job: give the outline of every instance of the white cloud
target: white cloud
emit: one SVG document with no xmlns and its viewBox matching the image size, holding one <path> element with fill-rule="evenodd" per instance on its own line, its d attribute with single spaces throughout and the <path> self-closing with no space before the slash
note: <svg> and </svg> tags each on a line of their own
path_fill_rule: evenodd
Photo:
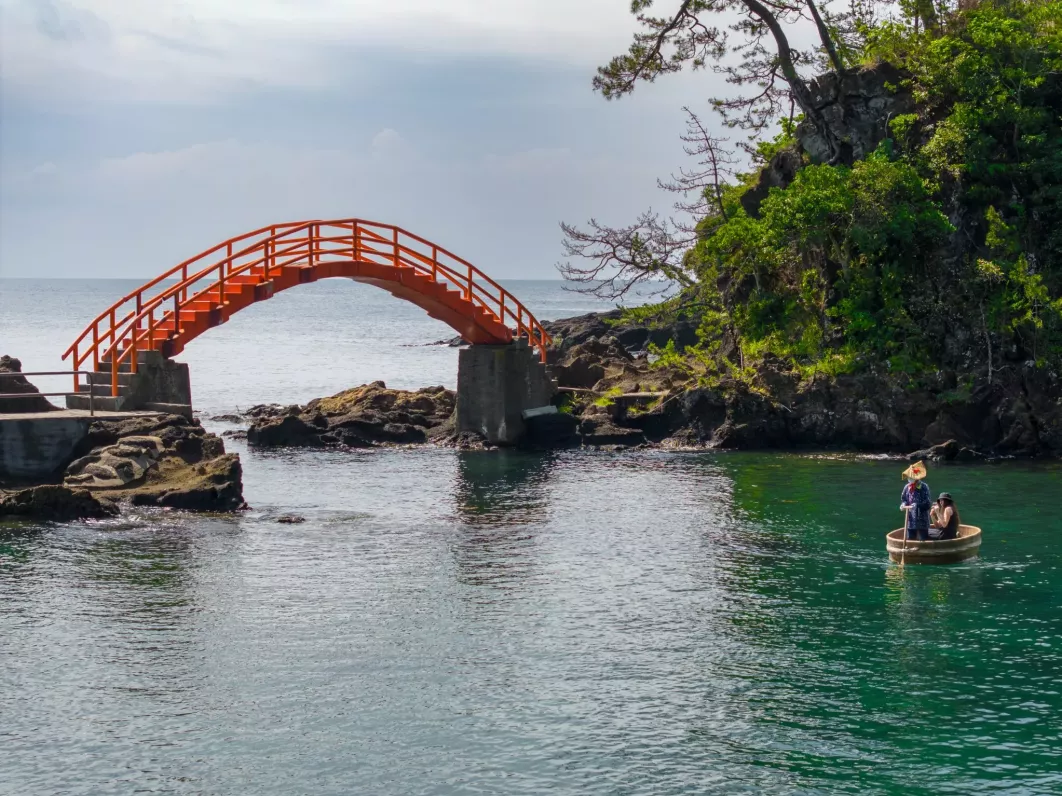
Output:
<svg viewBox="0 0 1062 796">
<path fill-rule="evenodd" d="M 204 101 L 250 85 L 324 87 L 350 78 L 349 65 L 375 51 L 403 51 L 412 56 L 483 54 L 540 58 L 590 67 L 625 47 L 634 23 L 619 0 L 445 0 L 150 0 L 84 0 L 76 6 L 66 0 L 9 0 L 0 34 L 4 82 L 30 91 L 51 88 L 67 99 L 91 93 L 91 99 L 131 98 L 137 100 Z"/>
<path fill-rule="evenodd" d="M 373 151 L 377 156 L 386 157 L 391 157 L 400 155 L 408 151 L 408 146 L 405 140 L 397 131 L 390 128 L 384 128 L 373 137 L 371 141 L 371 147 Z"/>
</svg>

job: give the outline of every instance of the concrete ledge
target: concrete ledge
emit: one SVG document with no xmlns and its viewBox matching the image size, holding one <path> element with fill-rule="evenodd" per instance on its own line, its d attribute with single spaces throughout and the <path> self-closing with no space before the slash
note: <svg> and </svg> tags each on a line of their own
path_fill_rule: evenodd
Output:
<svg viewBox="0 0 1062 796">
<path fill-rule="evenodd" d="M 143 409 L 158 413 L 177 415 L 182 415 L 190 420 L 193 419 L 193 413 L 192 406 L 188 404 L 153 402 L 148 402 L 143 405 Z"/>
<path fill-rule="evenodd" d="M 20 479 L 49 477 L 68 462 L 79 442 L 86 436 L 91 419 L 87 414 L 83 416 L 72 416 L 66 412 L 42 413 L 35 416 L 10 417 L 0 420 L 0 476 Z"/>
<path fill-rule="evenodd" d="M 67 409 L 50 412 L 0 414 L 0 477 L 18 479 L 46 478 L 68 463 L 77 445 L 87 435 L 90 424 L 95 421 L 109 421 L 171 413 L 156 411 L 131 411 L 121 412 L 97 411 L 92 416 L 88 411 Z"/>
<path fill-rule="evenodd" d="M 522 416 L 525 421 L 537 417 L 558 413 L 557 406 L 549 405 L 525 410 L 522 412 Z"/>
</svg>

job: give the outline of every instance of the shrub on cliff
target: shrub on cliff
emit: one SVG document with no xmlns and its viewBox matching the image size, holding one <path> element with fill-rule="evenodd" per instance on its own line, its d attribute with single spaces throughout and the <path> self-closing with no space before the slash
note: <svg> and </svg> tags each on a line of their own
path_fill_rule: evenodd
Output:
<svg viewBox="0 0 1062 796">
<path fill-rule="evenodd" d="M 962 3 L 963 8 L 903 2 L 885 22 L 859 14 L 837 15 L 808 1 L 774 21 L 795 26 L 803 16 L 815 19 L 821 45 L 817 53 L 788 55 L 794 65 L 824 64 L 830 71 L 813 79 L 785 68 L 785 51 L 765 49 L 755 11 L 733 30 L 759 51 L 767 94 L 746 101 L 760 116 L 733 117 L 734 100 L 718 101 L 733 125 L 758 131 L 796 106 L 805 115 L 781 119 L 782 133 L 746 147 L 757 169 L 744 175 L 734 172 L 732 155 L 693 114 L 685 142 L 699 164 L 666 186 L 697 197 L 678 206 L 694 213 L 694 223 L 672 227 L 651 213 L 619 231 L 593 223 L 589 231 L 565 226 L 570 254 L 592 258 L 591 269 L 568 263 L 567 275 L 600 292 L 656 279 L 682 289 L 682 303 L 699 313 L 704 350 L 721 350 L 720 340 L 737 340 L 725 350 L 740 359 L 770 353 L 847 370 L 875 360 L 908 371 L 942 367 L 989 373 L 1010 360 L 1060 366 L 1062 356 L 1062 3 L 1037 1 Z M 604 78 L 626 74 L 627 87 L 675 68 L 661 66 L 659 43 L 675 45 L 668 63 L 703 65 L 713 53 L 683 49 L 673 30 L 691 29 L 722 8 L 753 8 L 749 3 L 683 2 L 671 34 L 666 19 L 641 18 L 656 36 L 637 40 L 631 52 L 602 71 Z M 745 61 L 745 78 L 756 70 Z"/>
</svg>

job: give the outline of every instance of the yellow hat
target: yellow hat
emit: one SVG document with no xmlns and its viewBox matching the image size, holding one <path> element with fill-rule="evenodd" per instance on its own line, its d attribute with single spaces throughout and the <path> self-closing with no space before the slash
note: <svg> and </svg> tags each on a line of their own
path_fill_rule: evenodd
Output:
<svg viewBox="0 0 1062 796">
<path fill-rule="evenodd" d="M 925 466 L 922 461 L 918 461 L 905 470 L 902 474 L 904 478 L 919 480 L 923 480 L 927 474 Z"/>
</svg>

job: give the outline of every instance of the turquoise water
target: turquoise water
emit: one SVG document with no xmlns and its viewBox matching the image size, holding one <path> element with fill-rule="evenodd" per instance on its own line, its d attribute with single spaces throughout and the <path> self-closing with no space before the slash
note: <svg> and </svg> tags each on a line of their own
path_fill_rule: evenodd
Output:
<svg viewBox="0 0 1062 796">
<path fill-rule="evenodd" d="M 0 526 L 0 794 L 479 794 L 1062 794 L 1062 639 L 1061 464 L 930 467 L 929 486 L 954 493 L 965 520 L 986 529 L 982 558 L 945 568 L 889 565 L 883 535 L 899 523 L 900 462 L 852 458 L 753 454 L 464 453 L 447 450 L 259 453 L 227 439 L 244 460 L 246 496 L 254 510 L 231 519 L 142 512 L 107 522 Z M 264 401 L 299 402 L 380 377 L 400 388 L 455 381 L 456 351 L 422 344 L 449 335 L 447 328 L 379 291 L 333 279 L 281 294 L 196 340 L 181 358 L 191 365 L 194 400 L 209 428 L 223 430 L 210 416 Z M 59 354 L 99 309 L 135 285 L 119 282 L 0 281 L 0 348 L 36 371 L 61 366 Z M 509 286 L 543 318 L 569 316 L 595 307 L 552 283 L 517 283 Z M 287 511 L 307 517 L 301 526 L 275 523 Z"/>
<path fill-rule="evenodd" d="M 266 455 L 243 452 L 251 513 L 232 520 L 148 513 L 110 522 L 6 529 L 0 533 L 0 748 L 0 791 L 15 793 L 370 793 L 379 794 L 982 793 L 1062 793 L 1062 601 L 1057 507 L 1062 467 L 1014 465 L 933 468 L 930 484 L 956 493 L 966 520 L 986 528 L 982 558 L 946 568 L 889 565 L 882 534 L 896 523 L 900 465 L 894 462 L 756 454 L 515 454 L 424 450 Z M 307 516 L 303 525 L 279 525 L 274 517 L 288 510 Z"/>
</svg>

